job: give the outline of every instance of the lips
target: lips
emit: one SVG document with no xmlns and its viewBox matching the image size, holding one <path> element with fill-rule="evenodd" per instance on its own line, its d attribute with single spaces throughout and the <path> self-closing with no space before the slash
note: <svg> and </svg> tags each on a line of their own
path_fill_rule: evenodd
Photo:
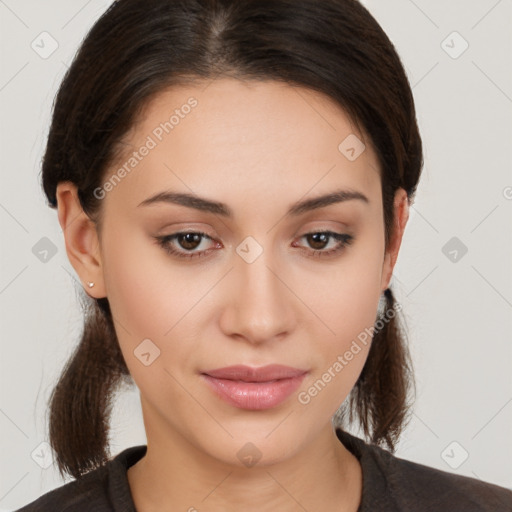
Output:
<svg viewBox="0 0 512 512">
<path fill-rule="evenodd" d="M 237 380 L 245 382 L 265 382 L 296 377 L 305 373 L 307 371 L 287 366 L 275 364 L 257 368 L 241 365 L 232 366 L 203 372 L 212 377 L 228 380 Z"/>
<path fill-rule="evenodd" d="M 231 405 L 241 409 L 258 410 L 268 409 L 276 406 L 283 402 L 297 389 L 308 372 L 301 369 L 280 365 L 272 365 L 256 368 L 240 365 L 206 371 L 200 375 L 216 395 Z"/>
</svg>

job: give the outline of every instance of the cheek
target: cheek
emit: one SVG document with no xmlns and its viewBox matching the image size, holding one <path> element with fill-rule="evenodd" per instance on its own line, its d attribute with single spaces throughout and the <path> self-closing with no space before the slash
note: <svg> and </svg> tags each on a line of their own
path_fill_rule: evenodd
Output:
<svg viewBox="0 0 512 512">
<path fill-rule="evenodd" d="M 104 251 L 104 275 L 108 297 L 121 350 L 131 374 L 141 389 L 148 387 L 161 390 L 169 386 L 169 376 L 163 368 L 173 372 L 177 361 L 186 368 L 191 363 L 200 335 L 194 319 L 200 309 L 195 306 L 212 285 L 207 280 L 191 283 L 191 275 L 172 264 L 164 250 L 155 245 L 141 234 L 127 231 L 121 234 L 120 230 L 115 230 L 117 236 L 106 237 L 107 242 Z M 147 367 L 143 362 L 153 361 Z"/>
<path fill-rule="evenodd" d="M 334 265 L 330 266 L 301 286 L 302 295 L 311 298 L 311 308 L 322 321 L 312 317 L 310 337 L 314 342 L 312 357 L 316 358 L 315 373 L 301 388 L 302 394 L 298 397 L 300 403 L 315 410 L 314 414 L 320 414 L 316 407 L 324 408 L 329 414 L 335 411 L 353 387 L 366 361 L 370 347 L 381 293 L 380 280 L 384 255 L 383 246 L 384 240 L 377 231 L 374 236 L 366 235 Z"/>
<path fill-rule="evenodd" d="M 161 338 L 178 320 L 183 313 L 183 297 L 187 297 L 187 288 L 185 280 L 181 273 L 170 264 L 165 252 L 142 233 L 118 232 L 119 236 L 108 239 L 105 251 L 104 274 L 108 296 L 112 311 L 118 320 L 136 339 L 154 336 Z"/>
<path fill-rule="evenodd" d="M 322 325 L 316 328 L 316 334 L 311 335 L 312 343 L 310 360 L 315 361 L 314 370 L 301 387 L 297 400 L 306 415 L 316 421 L 323 416 L 325 420 L 331 417 L 346 398 L 355 384 L 366 362 L 371 345 L 379 299 L 378 289 L 370 278 L 358 282 L 358 287 L 346 293 L 338 288 L 322 298 L 324 306 L 323 313 L 324 323 L 329 327 L 329 331 Z"/>
<path fill-rule="evenodd" d="M 306 280 L 303 276 L 295 275 L 295 282 L 301 283 L 300 288 L 303 297 L 308 297 L 308 303 L 323 321 L 326 339 L 331 338 L 334 345 L 344 344 L 348 340 L 358 335 L 364 329 L 373 326 L 381 293 L 380 289 L 382 268 L 384 256 L 384 240 L 378 229 L 362 233 L 355 242 L 353 246 L 349 246 L 344 254 L 332 264 L 324 265 L 317 264 L 315 275 L 308 275 Z"/>
</svg>

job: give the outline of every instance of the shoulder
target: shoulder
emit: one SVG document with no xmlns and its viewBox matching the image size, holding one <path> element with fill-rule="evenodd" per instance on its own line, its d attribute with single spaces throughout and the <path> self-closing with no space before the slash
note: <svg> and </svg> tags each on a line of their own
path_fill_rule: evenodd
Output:
<svg viewBox="0 0 512 512">
<path fill-rule="evenodd" d="M 50 491 L 15 512 L 34 512 L 39 511 L 74 512 L 90 510 L 94 510 L 100 512 L 109 511 L 108 504 L 108 495 L 107 491 L 108 481 L 108 471 L 106 466 L 102 466 L 84 475 L 80 478 L 67 483 L 57 488 Z"/>
<path fill-rule="evenodd" d="M 58 512 L 88 512 L 92 510 L 96 512 L 109 512 L 121 510 L 128 512 L 134 509 L 127 477 L 127 469 L 146 453 L 146 444 L 127 448 L 103 465 L 85 474 L 78 479 L 74 480 L 48 492 L 14 512 L 41 512 L 45 511 Z"/>
<path fill-rule="evenodd" d="M 385 477 L 394 498 L 405 510 L 443 510 L 473 512 L 512 512 L 512 491 L 506 488 L 474 478 L 452 473 L 400 458 L 381 448 L 373 447 L 374 456 Z"/>
<path fill-rule="evenodd" d="M 424 512 L 428 511 L 473 512 L 512 512 L 512 490 L 479 479 L 447 472 L 401 458 L 374 444 L 367 444 L 363 440 L 344 432 L 338 434 L 344 444 L 348 443 L 359 459 L 363 469 L 363 511 L 372 510 L 375 504 L 379 504 L 379 511 L 407 511 Z"/>
</svg>

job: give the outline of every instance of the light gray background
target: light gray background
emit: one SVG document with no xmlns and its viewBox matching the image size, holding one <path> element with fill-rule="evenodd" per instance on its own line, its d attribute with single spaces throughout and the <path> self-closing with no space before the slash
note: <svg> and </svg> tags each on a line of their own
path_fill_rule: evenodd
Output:
<svg viewBox="0 0 512 512">
<path fill-rule="evenodd" d="M 425 167 L 392 282 L 406 315 L 418 389 L 413 417 L 398 446 L 397 456 L 428 465 L 512 488 L 512 308 L 512 179 L 511 168 L 512 115 L 511 33 L 512 4 L 510 0 L 449 1 L 441 0 L 365 0 L 366 5 L 392 39 L 404 63 L 414 92 L 425 149 Z M 76 275 L 68 261 L 56 212 L 47 207 L 39 183 L 40 164 L 49 124 L 51 106 L 57 87 L 83 36 L 110 3 L 106 0 L 0 0 L 2 54 L 0 79 L 2 171 L 0 194 L 1 252 L 0 299 L 2 345 L 0 413 L 0 511 L 17 508 L 61 484 L 44 443 L 46 402 L 59 372 L 79 337 L 82 321 L 77 295 Z M 137 389 L 121 393 L 115 408 L 112 427 L 112 455 L 131 445 L 146 443 Z M 56 51 L 44 60 L 30 45 L 45 30 L 59 43 Z M 31 250 L 45 236 L 55 244 L 57 253 L 44 263 Z M 468 49 L 457 57 L 466 40 Z M 455 236 L 455 246 L 444 247 Z"/>
</svg>

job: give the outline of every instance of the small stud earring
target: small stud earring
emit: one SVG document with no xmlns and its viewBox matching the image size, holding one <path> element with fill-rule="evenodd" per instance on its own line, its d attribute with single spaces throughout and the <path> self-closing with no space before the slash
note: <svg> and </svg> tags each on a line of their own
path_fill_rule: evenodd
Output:
<svg viewBox="0 0 512 512">
<path fill-rule="evenodd" d="M 94 286 L 94 282 L 87 282 L 88 287 L 91 288 Z"/>
</svg>

